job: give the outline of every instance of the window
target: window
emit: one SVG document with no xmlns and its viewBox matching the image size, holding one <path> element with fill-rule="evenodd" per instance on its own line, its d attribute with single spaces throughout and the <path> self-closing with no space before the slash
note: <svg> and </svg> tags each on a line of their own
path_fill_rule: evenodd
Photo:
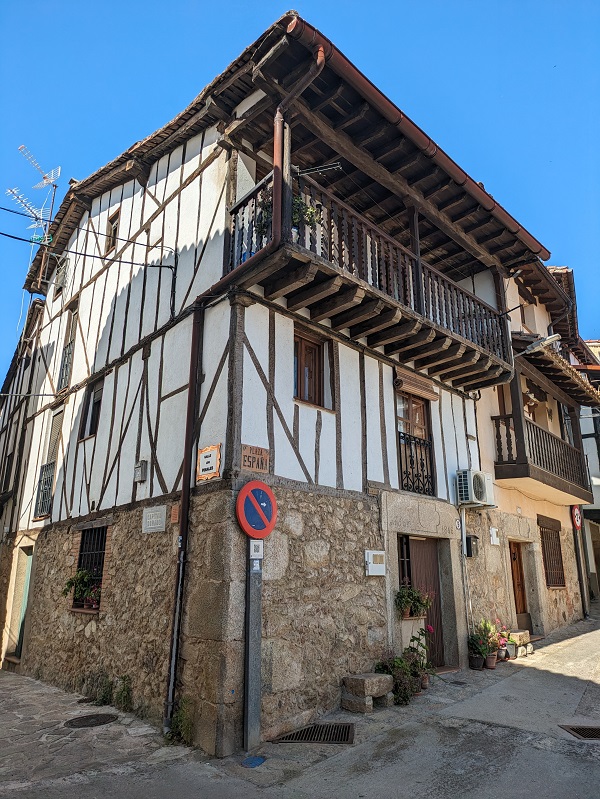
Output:
<svg viewBox="0 0 600 799">
<path fill-rule="evenodd" d="M 294 337 L 294 397 L 313 404 L 323 406 L 324 402 L 323 392 L 324 384 L 324 344 L 317 339 L 304 334 L 300 335 L 296 333 Z"/>
<path fill-rule="evenodd" d="M 95 608 L 99 608 L 106 546 L 107 527 L 98 527 L 82 531 L 77 570 L 87 572 L 89 576 L 89 584 L 86 589 L 87 597 L 74 600 L 73 607 L 79 607 L 88 604 Z"/>
<path fill-rule="evenodd" d="M 428 404 L 426 400 L 403 392 L 397 392 L 397 423 L 399 450 L 400 484 L 401 489 L 427 495 L 434 496 L 434 480 L 431 437 L 429 432 L 428 409 Z"/>
<path fill-rule="evenodd" d="M 542 517 L 538 517 L 538 523 L 540 531 L 543 561 L 547 587 L 565 587 L 565 580 L 563 563 L 560 540 L 560 522 Z"/>
<path fill-rule="evenodd" d="M 399 573 L 399 579 L 400 585 L 411 585 L 411 580 L 410 546 L 409 540 L 409 536 L 405 534 L 400 534 L 398 537 L 398 551 Z"/>
<path fill-rule="evenodd" d="M 103 390 L 103 379 L 93 383 L 87 387 L 83 410 L 82 421 L 80 431 L 80 440 L 87 437 L 96 435 L 98 429 Z"/>
<path fill-rule="evenodd" d="M 110 217 L 109 216 L 107 227 L 105 255 L 116 248 L 118 232 L 119 217 L 119 213 L 118 211 Z"/>
<path fill-rule="evenodd" d="M 67 327 L 58 383 L 57 388 L 57 393 L 68 387 L 71 375 L 75 339 L 77 324 L 78 310 L 76 306 L 68 310 Z"/>
<path fill-rule="evenodd" d="M 50 515 L 52 503 L 54 481 L 55 465 L 58 453 L 58 449 L 63 419 L 63 407 L 55 411 L 51 422 L 48 440 L 47 452 L 45 463 L 41 466 L 35 505 L 34 516 L 38 518 Z"/>
<path fill-rule="evenodd" d="M 69 273 L 69 259 L 66 255 L 60 258 L 57 266 L 54 287 L 54 299 L 56 299 L 61 293 L 68 279 Z"/>
<path fill-rule="evenodd" d="M 10 452 L 6 457 L 3 480 L 2 483 L 2 493 L 5 493 L 9 491 L 11 483 L 12 469 L 14 454 L 14 452 Z"/>
</svg>

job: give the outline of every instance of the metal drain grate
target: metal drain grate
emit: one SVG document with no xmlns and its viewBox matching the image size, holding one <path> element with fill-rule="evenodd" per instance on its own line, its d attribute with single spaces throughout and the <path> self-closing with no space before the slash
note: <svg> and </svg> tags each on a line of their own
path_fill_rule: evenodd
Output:
<svg viewBox="0 0 600 799">
<path fill-rule="evenodd" d="M 558 725 L 560 727 L 579 739 L 585 740 L 600 741 L 600 726 L 593 727 L 585 726 L 576 726 Z"/>
<path fill-rule="evenodd" d="M 76 717 L 67 721 L 64 726 L 70 728 L 86 728 L 95 727 L 111 723 L 118 719 L 118 715 L 114 714 L 90 714 L 87 715 Z"/>
<path fill-rule="evenodd" d="M 451 680 L 453 681 L 448 681 L 450 685 L 464 686 L 468 685 L 468 683 L 463 681 L 455 680 Z"/>
<path fill-rule="evenodd" d="M 280 737 L 274 742 L 279 743 L 311 743 L 334 744 L 352 744 L 354 741 L 354 723 L 329 723 L 325 724 L 313 724 Z"/>
</svg>

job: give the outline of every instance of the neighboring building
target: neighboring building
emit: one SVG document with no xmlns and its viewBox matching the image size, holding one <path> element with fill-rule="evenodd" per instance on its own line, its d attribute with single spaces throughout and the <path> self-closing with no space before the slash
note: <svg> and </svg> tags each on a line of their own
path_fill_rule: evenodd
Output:
<svg viewBox="0 0 600 799">
<path fill-rule="evenodd" d="M 136 708 L 155 720 L 169 714 L 173 693 L 192 699 L 196 743 L 221 756 L 242 746 L 247 544 L 233 511 L 239 490 L 253 476 L 271 485 L 280 507 L 277 525 L 264 544 L 262 612 L 262 733 L 266 739 L 338 706 L 342 676 L 370 669 L 386 650 L 405 647 L 412 628 L 395 615 L 393 596 L 403 578 L 436 591 L 430 618 L 435 630 L 432 656 L 436 665 L 465 663 L 468 622 L 483 615 L 530 623 L 534 631 L 546 632 L 583 615 L 568 505 L 591 500 L 577 429 L 579 404 L 600 405 L 600 396 L 560 355 L 548 350 L 513 360 L 513 354 L 559 321 L 567 296 L 540 261 L 550 253 L 351 65 L 329 41 L 293 12 L 272 26 L 174 120 L 83 181 L 73 181 L 52 225 L 53 249 L 40 248 L 29 270 L 25 288 L 46 298 L 34 304 L 2 393 L 32 395 L 3 401 L 1 415 L 3 537 L 0 552 L 0 608 L 6 608 L 2 650 L 4 666 L 77 690 L 96 674 L 130 675 Z M 493 474 L 493 493 L 461 523 L 456 486 L 457 471 Z M 99 608 L 79 606 L 62 588 L 81 566 L 102 586 Z M 385 552 L 385 576 L 365 575 L 366 551 Z M 479 536 L 472 558 L 463 559 L 463 534 Z M 518 292 L 528 303 L 522 324 L 514 310 Z M 537 402 L 535 417 L 521 408 L 523 392 Z M 512 584 L 518 577 L 526 605 L 516 605 Z"/>
</svg>

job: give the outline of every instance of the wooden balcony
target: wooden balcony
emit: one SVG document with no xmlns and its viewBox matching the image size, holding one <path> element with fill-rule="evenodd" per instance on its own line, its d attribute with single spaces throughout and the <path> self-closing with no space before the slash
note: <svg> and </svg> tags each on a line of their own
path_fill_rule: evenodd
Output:
<svg viewBox="0 0 600 799">
<path fill-rule="evenodd" d="M 587 464 L 583 453 L 571 444 L 541 427 L 529 419 L 524 418 L 524 435 L 522 440 L 516 436 L 513 415 L 492 416 L 495 429 L 496 451 L 495 478 L 501 484 L 533 492 L 534 496 L 563 504 L 592 503 L 593 497 L 590 486 Z"/>
<path fill-rule="evenodd" d="M 262 284 L 266 299 L 286 298 L 289 310 L 309 309 L 311 321 L 329 320 L 334 330 L 348 329 L 352 339 L 366 339 L 369 347 L 382 347 L 387 355 L 398 355 L 402 363 L 414 362 L 416 368 L 453 386 L 467 391 L 507 381 L 511 372 L 511 356 L 505 321 L 495 309 L 436 270 L 425 264 L 413 253 L 338 198 L 305 176 L 295 180 L 294 200 L 283 220 L 284 240 L 280 247 L 240 280 L 239 285 L 246 288 Z M 228 272 L 233 271 L 269 243 L 271 236 L 271 174 L 231 207 L 232 225 Z"/>
</svg>

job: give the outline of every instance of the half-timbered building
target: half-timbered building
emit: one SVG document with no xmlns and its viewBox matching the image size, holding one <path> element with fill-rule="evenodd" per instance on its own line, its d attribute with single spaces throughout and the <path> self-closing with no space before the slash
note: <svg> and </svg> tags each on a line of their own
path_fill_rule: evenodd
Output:
<svg viewBox="0 0 600 799">
<path fill-rule="evenodd" d="M 595 404 L 599 396 L 555 352 L 512 358 L 561 314 L 562 291 L 541 262 L 549 252 L 346 59 L 331 42 L 293 12 L 274 24 L 176 118 L 83 181 L 72 181 L 51 228 L 52 244 L 40 248 L 28 272 L 25 287 L 37 296 L 4 387 L 1 417 L 3 535 L 0 566 L 4 666 L 71 688 L 83 689 L 91 674 L 130 675 L 136 709 L 153 718 L 169 718 L 177 697 L 191 698 L 196 742 L 211 754 L 226 755 L 241 746 L 245 676 L 246 540 L 235 519 L 235 498 L 246 481 L 258 477 L 274 490 L 280 511 L 274 532 L 264 541 L 262 604 L 262 734 L 266 739 L 338 706 L 342 676 L 371 669 L 385 651 L 405 646 L 413 628 L 395 615 L 394 594 L 403 579 L 433 590 L 434 664 L 464 664 L 469 617 L 501 612 L 516 624 L 509 559 L 513 540 L 530 545 L 524 567 L 542 580 L 538 522 L 550 516 L 566 527 L 565 507 L 589 495 L 577 438 L 567 444 L 559 405 Z M 456 477 L 490 472 L 504 504 L 495 512 L 493 491 L 466 515 L 459 512 Z M 580 614 L 569 564 L 568 612 L 534 613 L 532 595 L 526 591 L 534 629 L 550 629 Z M 63 594 L 65 582 L 84 568 L 102 591 L 89 608 Z M 517 290 L 540 326 L 521 325 L 513 310 Z M 532 421 L 521 401 L 527 391 L 549 407 Z M 373 552 L 385 561 L 382 575 L 371 575 L 364 561 Z M 479 535 L 479 553 L 465 562 L 467 539 Z M 498 530 L 503 547 L 494 549 L 489 528 Z"/>
</svg>

